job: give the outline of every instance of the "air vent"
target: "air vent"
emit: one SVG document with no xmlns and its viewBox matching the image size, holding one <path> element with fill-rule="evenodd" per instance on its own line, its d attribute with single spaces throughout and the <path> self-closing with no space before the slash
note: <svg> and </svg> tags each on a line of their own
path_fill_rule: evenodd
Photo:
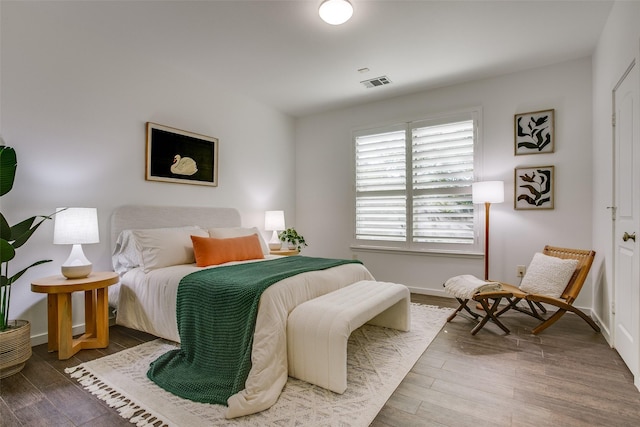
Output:
<svg viewBox="0 0 640 427">
<path fill-rule="evenodd" d="M 360 82 L 367 88 L 371 88 L 389 84 L 391 83 L 391 80 L 386 76 L 383 76 L 379 77 L 367 80 Z"/>
</svg>

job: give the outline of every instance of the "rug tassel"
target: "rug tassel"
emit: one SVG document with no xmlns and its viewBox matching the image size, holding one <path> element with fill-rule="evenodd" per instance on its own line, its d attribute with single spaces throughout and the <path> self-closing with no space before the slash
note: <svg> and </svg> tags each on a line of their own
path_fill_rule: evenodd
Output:
<svg viewBox="0 0 640 427">
<path fill-rule="evenodd" d="M 140 408 L 140 407 L 132 402 L 129 402 L 127 405 L 122 407 L 118 409 L 118 411 L 123 418 L 127 419 L 131 419 Z"/>
<path fill-rule="evenodd" d="M 88 391 L 97 396 L 99 396 L 101 393 L 101 385 L 100 383 L 96 383 L 94 384 L 88 385 L 85 387 Z"/>
<path fill-rule="evenodd" d="M 88 370 L 87 372 L 84 368 L 78 369 L 81 365 L 71 368 L 66 368 L 65 371 L 66 373 L 70 374 L 70 377 L 76 379 L 88 374 Z"/>
<path fill-rule="evenodd" d="M 109 388 L 104 388 L 106 389 L 100 389 L 95 393 L 94 394 L 95 396 L 104 401 L 108 399 L 109 396 L 113 394 L 114 391 L 113 390 Z"/>
<path fill-rule="evenodd" d="M 78 366 L 65 368 L 65 373 L 69 374 L 73 374 L 77 369 L 81 367 L 81 365 L 76 365 Z M 71 375 L 72 378 L 77 378 L 73 375 Z"/>
<path fill-rule="evenodd" d="M 147 422 L 151 419 L 158 420 L 150 414 L 144 411 L 136 416 L 137 412 L 142 411 L 140 407 L 118 392 L 100 381 L 93 375 L 79 365 L 73 368 L 68 368 L 64 371 L 76 380 L 88 391 L 99 399 L 105 402 L 108 406 L 118 410 L 120 416 L 141 427 L 148 427 L 154 425 Z"/>
<path fill-rule="evenodd" d="M 92 385 L 95 382 L 95 378 L 88 376 L 86 378 L 82 378 L 77 381 L 84 387 L 87 388 Z"/>
<path fill-rule="evenodd" d="M 116 395 L 104 400 L 108 405 L 109 406 L 114 408 L 118 408 L 126 404 L 126 398 L 120 394 L 116 394 Z"/>
<path fill-rule="evenodd" d="M 130 421 L 132 423 L 139 427 L 145 427 L 149 425 L 148 420 L 151 416 L 152 415 L 147 412 L 145 412 L 144 409 L 141 413 L 131 418 Z"/>
</svg>

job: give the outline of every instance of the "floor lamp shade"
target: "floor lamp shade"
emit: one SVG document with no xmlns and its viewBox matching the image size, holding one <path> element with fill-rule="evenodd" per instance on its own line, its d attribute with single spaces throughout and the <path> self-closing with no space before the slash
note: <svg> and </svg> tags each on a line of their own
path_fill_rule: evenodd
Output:
<svg viewBox="0 0 640 427">
<path fill-rule="evenodd" d="M 472 184 L 472 198 L 474 204 L 489 203 L 500 203 L 504 202 L 504 181 L 485 181 L 483 182 L 476 182 Z"/>
<path fill-rule="evenodd" d="M 275 211 L 265 211 L 265 231 L 273 231 L 272 236 L 269 242 L 269 248 L 272 250 L 279 250 L 282 244 L 278 236 L 278 231 L 281 231 L 285 230 L 285 224 L 284 211 L 280 210 Z"/>
<path fill-rule="evenodd" d="M 504 181 L 485 181 L 483 182 L 476 182 L 472 184 L 472 200 L 474 204 L 480 204 L 484 203 L 485 207 L 485 244 L 484 259 L 485 263 L 484 268 L 484 280 L 489 280 L 489 243 L 490 239 L 489 228 L 490 221 L 489 216 L 491 203 L 500 203 L 504 202 Z"/>
<path fill-rule="evenodd" d="M 92 264 L 85 256 L 82 249 L 82 244 L 90 244 L 99 243 L 99 232 L 97 214 L 97 208 L 75 208 L 57 208 L 55 217 L 53 244 L 68 244 L 73 245 L 68 259 L 62 264 L 61 269 L 63 275 L 69 279 L 86 277 L 92 272 Z"/>
</svg>

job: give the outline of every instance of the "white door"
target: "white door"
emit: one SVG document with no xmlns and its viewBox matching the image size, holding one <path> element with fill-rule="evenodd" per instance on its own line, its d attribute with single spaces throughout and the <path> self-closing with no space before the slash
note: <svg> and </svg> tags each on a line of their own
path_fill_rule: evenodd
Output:
<svg viewBox="0 0 640 427">
<path fill-rule="evenodd" d="M 615 214 L 613 243 L 615 254 L 615 282 L 614 317 L 615 321 L 614 340 L 615 347 L 635 377 L 636 386 L 640 383 L 639 375 L 640 339 L 640 320 L 639 316 L 640 306 L 640 252 L 638 248 L 640 231 L 640 113 L 638 89 L 639 81 L 638 64 L 633 63 L 613 91 L 614 115 L 614 163 L 615 187 L 614 196 Z"/>
</svg>

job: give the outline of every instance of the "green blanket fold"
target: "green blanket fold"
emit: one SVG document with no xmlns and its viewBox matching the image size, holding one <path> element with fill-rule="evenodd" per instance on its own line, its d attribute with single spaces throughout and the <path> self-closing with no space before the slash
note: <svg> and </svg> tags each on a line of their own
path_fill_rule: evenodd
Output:
<svg viewBox="0 0 640 427">
<path fill-rule="evenodd" d="M 177 319 L 181 348 L 164 354 L 151 363 L 147 376 L 162 388 L 181 397 L 199 402 L 225 404 L 228 398 L 242 389 L 251 367 L 251 353 L 258 305 L 262 292 L 271 285 L 290 276 L 316 270 L 322 270 L 348 263 L 359 263 L 359 261 L 294 256 L 261 262 L 219 267 L 200 271 L 184 276 L 179 285 L 177 295 Z"/>
</svg>

